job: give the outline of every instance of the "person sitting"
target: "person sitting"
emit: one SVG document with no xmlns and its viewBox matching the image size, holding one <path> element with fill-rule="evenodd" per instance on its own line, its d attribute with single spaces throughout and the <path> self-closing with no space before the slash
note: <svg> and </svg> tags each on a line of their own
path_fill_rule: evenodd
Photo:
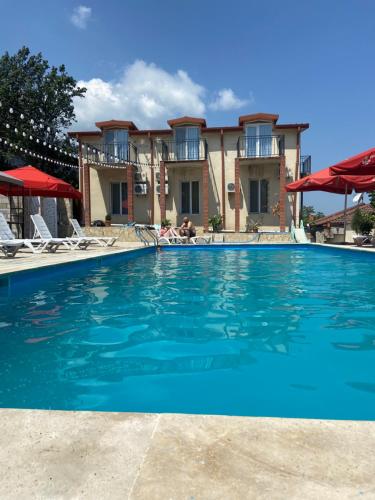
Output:
<svg viewBox="0 0 375 500">
<path fill-rule="evenodd" d="M 161 225 L 160 233 L 160 237 L 164 237 L 169 238 L 174 236 L 173 233 L 171 226 L 170 226 L 163 223 Z"/>
<path fill-rule="evenodd" d="M 184 217 L 182 225 L 180 227 L 179 232 L 180 236 L 190 238 L 196 236 L 196 232 L 195 228 L 193 224 L 189 219 L 188 217 Z"/>
</svg>

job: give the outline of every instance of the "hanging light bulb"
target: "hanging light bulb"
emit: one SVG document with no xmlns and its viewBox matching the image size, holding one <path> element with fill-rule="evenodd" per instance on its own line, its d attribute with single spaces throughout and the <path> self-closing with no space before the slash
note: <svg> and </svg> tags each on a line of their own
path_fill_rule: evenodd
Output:
<svg viewBox="0 0 375 500">
<path fill-rule="evenodd" d="M 23 121 L 24 117 L 24 116 L 21 112 L 20 117 Z"/>
<path fill-rule="evenodd" d="M 13 113 L 14 112 L 12 106 L 10 109 L 9 107 L 9 111 L 12 115 Z"/>
<path fill-rule="evenodd" d="M 14 130 L 15 133 L 18 133 L 18 129 L 16 127 Z"/>
<path fill-rule="evenodd" d="M 9 129 L 10 127 L 10 126 L 7 122 L 6 124 L 6 128 Z"/>
</svg>

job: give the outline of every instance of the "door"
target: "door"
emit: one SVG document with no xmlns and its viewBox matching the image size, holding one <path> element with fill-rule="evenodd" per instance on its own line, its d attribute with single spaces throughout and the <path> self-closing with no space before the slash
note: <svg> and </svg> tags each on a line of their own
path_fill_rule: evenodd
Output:
<svg viewBox="0 0 375 500">
<path fill-rule="evenodd" d="M 263 157 L 272 156 L 272 125 L 268 124 L 262 125 L 250 125 L 246 127 L 245 148 L 247 157 Z"/>
</svg>

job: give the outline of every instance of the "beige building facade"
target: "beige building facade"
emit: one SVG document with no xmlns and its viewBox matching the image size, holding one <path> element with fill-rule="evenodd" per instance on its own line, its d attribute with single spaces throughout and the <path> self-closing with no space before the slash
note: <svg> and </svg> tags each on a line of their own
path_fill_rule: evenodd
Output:
<svg viewBox="0 0 375 500">
<path fill-rule="evenodd" d="M 184 216 L 188 216 L 197 227 L 208 230 L 210 217 L 219 214 L 223 217 L 223 231 L 246 231 L 259 224 L 261 231 L 288 231 L 292 220 L 299 222 L 299 193 L 285 193 L 285 185 L 309 173 L 310 158 L 301 156 L 301 134 L 310 126 L 306 123 L 281 124 L 275 114 L 257 113 L 239 117 L 238 125 L 208 128 L 205 119 L 187 116 L 169 120 L 167 128 L 159 130 L 139 130 L 133 122 L 118 120 L 97 122 L 95 131 L 70 132 L 70 136 L 79 140 L 80 158 L 80 188 L 83 193 L 84 222 L 87 226 L 96 220 L 104 220 L 107 214 L 111 216 L 111 224 L 125 224 L 130 222 L 158 224 L 167 219 L 174 225 L 179 226 Z"/>
</svg>

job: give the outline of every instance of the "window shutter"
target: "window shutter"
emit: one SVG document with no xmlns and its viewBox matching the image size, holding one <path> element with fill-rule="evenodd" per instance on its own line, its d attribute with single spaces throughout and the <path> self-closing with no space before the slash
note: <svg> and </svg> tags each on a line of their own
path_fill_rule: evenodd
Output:
<svg viewBox="0 0 375 500">
<path fill-rule="evenodd" d="M 259 185 L 257 180 L 250 180 L 250 212 L 254 213 L 258 213 L 259 211 Z"/>
<path fill-rule="evenodd" d="M 260 212 L 263 213 L 267 213 L 268 211 L 268 184 L 269 184 L 268 180 L 264 179 L 260 181 Z"/>
</svg>

